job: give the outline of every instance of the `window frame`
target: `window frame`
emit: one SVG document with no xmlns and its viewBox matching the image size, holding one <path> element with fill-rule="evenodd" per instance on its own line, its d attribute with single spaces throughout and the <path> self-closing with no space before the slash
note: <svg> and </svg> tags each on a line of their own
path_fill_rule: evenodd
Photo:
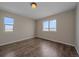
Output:
<svg viewBox="0 0 79 59">
<path fill-rule="evenodd" d="M 56 32 L 57 30 L 57 20 L 55 19 L 52 19 L 48 20 L 43 20 L 42 24 L 42 31 L 45 31 L 43 29 L 44 29 L 43 24 L 45 21 L 48 21 L 48 31 L 46 31 L 44 32 L 49 32 L 49 31 L 52 32 Z M 52 20 L 56 20 L 56 28 L 50 28 L 50 21 Z M 49 29 L 56 29 L 51 31 L 52 30 Z"/>
<path fill-rule="evenodd" d="M 48 21 L 48 28 L 45 28 L 46 29 L 48 29 L 48 31 L 45 32 L 48 32 L 49 31 L 49 21 L 47 20 L 43 20 L 42 26 L 42 31 L 44 31 L 44 29 L 43 24 L 44 25 L 43 23 L 46 21 Z"/>
<path fill-rule="evenodd" d="M 14 18 L 6 16 L 5 15 L 4 20 L 4 31 L 7 32 L 13 32 L 14 30 Z M 5 18 L 5 17 L 9 18 L 13 19 L 13 24 L 5 24 Z M 12 26 L 13 29 L 11 30 L 6 30 L 5 26 L 6 28 L 6 25 L 11 26 Z"/>
<path fill-rule="evenodd" d="M 56 30 L 52 30 L 52 32 L 56 32 L 57 30 L 57 20 L 55 19 L 50 19 L 49 21 L 49 31 L 51 31 L 50 29 L 54 29 Z M 50 25 L 50 21 L 56 21 L 55 24 L 56 28 L 51 28 Z"/>
</svg>

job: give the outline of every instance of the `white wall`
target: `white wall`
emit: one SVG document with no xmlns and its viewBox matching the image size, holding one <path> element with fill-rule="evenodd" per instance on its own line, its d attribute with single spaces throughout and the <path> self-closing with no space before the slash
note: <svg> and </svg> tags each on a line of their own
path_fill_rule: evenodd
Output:
<svg viewBox="0 0 79 59">
<path fill-rule="evenodd" d="M 37 37 L 43 38 L 46 39 L 53 41 L 62 43 L 74 46 L 75 42 L 74 44 L 75 34 L 75 10 L 72 10 L 68 11 L 61 13 L 51 16 L 44 18 L 40 20 L 37 20 L 36 25 L 37 25 L 37 29 L 36 34 L 37 32 Z M 49 20 L 50 19 L 56 19 L 57 21 L 57 31 L 55 32 L 46 32 L 42 31 L 42 24 L 43 20 Z"/>
<path fill-rule="evenodd" d="M 3 11 L 0 11 L 0 26 L 1 24 L 0 29 L 0 45 L 4 45 L 10 43 L 11 43 L 22 40 L 32 38 L 34 37 L 35 24 L 34 20 L 29 19 L 29 18 L 17 15 L 7 12 Z M 6 16 L 14 18 L 14 31 L 12 32 L 5 32 L 4 29 L 4 22 L 3 24 L 4 19 L 2 19 Z"/>
<path fill-rule="evenodd" d="M 79 4 L 78 2 L 76 13 L 76 49 L 79 55 Z"/>
</svg>

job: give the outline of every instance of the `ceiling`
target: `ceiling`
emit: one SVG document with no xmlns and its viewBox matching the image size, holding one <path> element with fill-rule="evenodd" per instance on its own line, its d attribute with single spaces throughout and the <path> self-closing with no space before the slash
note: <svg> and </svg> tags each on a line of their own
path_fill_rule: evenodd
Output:
<svg viewBox="0 0 79 59">
<path fill-rule="evenodd" d="M 3 10 L 17 14 L 28 17 L 34 19 L 38 19 L 48 16 L 56 14 L 62 12 L 73 9 L 76 7 L 76 2 L 40 2 L 36 3 L 38 4 L 38 7 L 36 9 L 32 9 L 30 3 L 31 2 L 0 2 L 0 9 Z"/>
</svg>

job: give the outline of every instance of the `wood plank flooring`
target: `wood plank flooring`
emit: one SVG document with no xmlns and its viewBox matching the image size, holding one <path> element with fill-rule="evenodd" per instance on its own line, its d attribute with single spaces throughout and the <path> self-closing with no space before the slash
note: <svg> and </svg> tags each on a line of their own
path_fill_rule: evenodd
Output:
<svg viewBox="0 0 79 59">
<path fill-rule="evenodd" d="M 32 39 L 26 40 L 14 43 L 2 46 L 0 46 L 0 57 L 77 57 L 78 55 L 74 47 L 62 44 L 54 42 L 51 41 L 38 38 L 34 38 Z"/>
</svg>

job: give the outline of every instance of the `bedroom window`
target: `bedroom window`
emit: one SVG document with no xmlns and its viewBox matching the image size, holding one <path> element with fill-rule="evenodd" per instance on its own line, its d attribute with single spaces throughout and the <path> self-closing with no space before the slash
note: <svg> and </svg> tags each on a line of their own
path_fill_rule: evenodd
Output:
<svg viewBox="0 0 79 59">
<path fill-rule="evenodd" d="M 45 20 L 47 21 L 43 21 L 43 31 L 56 31 L 56 20 Z"/>
<path fill-rule="evenodd" d="M 13 32 L 13 31 L 14 19 L 9 17 L 4 17 L 4 20 L 5 32 Z"/>
<path fill-rule="evenodd" d="M 49 24 L 48 25 L 49 21 L 44 21 L 43 24 L 43 31 L 48 31 L 49 29 L 48 28 L 50 27 L 48 26 Z"/>
<path fill-rule="evenodd" d="M 56 31 L 56 20 L 50 20 L 49 23 L 49 30 L 52 31 Z"/>
</svg>

